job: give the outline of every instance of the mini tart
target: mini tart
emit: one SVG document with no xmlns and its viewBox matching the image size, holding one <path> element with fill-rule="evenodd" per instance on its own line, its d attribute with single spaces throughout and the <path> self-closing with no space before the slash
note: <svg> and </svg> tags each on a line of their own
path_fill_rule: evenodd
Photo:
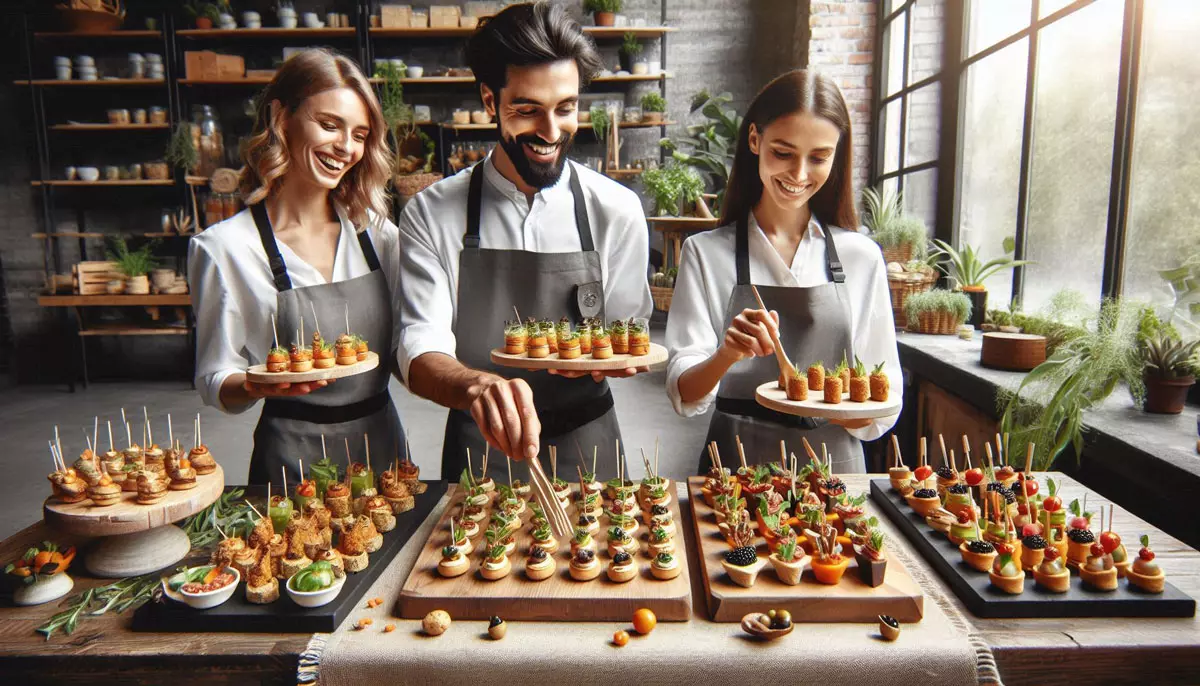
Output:
<svg viewBox="0 0 1200 686">
<path fill-rule="evenodd" d="M 651 565 L 651 573 L 656 579 L 663 580 L 670 580 L 678 577 L 681 572 L 681 567 L 677 558 L 673 557 L 668 565 L 663 565 L 656 556 Z"/>
<path fill-rule="evenodd" d="M 1004 592 L 1013 595 L 1018 595 L 1022 593 L 1025 579 L 1025 574 L 1022 570 L 1017 576 L 1008 577 L 1000 575 L 993 571 L 989 571 L 989 577 L 992 585 Z"/>
<path fill-rule="evenodd" d="M 193 470 L 190 469 L 186 470 L 180 470 L 180 473 L 175 477 L 171 478 L 169 489 L 173 491 L 178 491 L 191 490 L 197 486 L 196 476 Z"/>
<path fill-rule="evenodd" d="M 113 505 L 121 500 L 122 488 L 115 484 L 110 484 L 91 487 L 87 489 L 87 493 L 95 506 L 103 507 Z"/>
<path fill-rule="evenodd" d="M 648 554 L 651 558 L 655 558 L 661 553 L 666 553 L 675 554 L 675 544 L 673 538 L 669 538 L 665 541 L 661 542 L 648 542 Z"/>
<path fill-rule="evenodd" d="M 582 545 L 577 543 L 572 539 L 570 546 L 571 555 L 574 556 L 579 549 L 589 549 L 593 552 L 597 552 L 597 546 L 594 538 L 589 536 L 588 541 Z"/>
<path fill-rule="evenodd" d="M 447 578 L 451 578 L 460 576 L 468 571 L 470 567 L 470 563 L 467 557 L 468 553 L 460 549 L 458 555 L 452 559 L 443 559 L 438 562 L 437 570 L 440 575 Z"/>
<path fill-rule="evenodd" d="M 629 581 L 636 577 L 638 572 L 637 566 L 632 558 L 622 564 L 611 562 L 606 571 L 607 576 L 609 580 L 615 583 L 624 583 Z"/>
<path fill-rule="evenodd" d="M 527 560 L 526 564 L 525 573 L 530 580 L 537 581 L 541 581 L 549 578 L 554 575 L 557 569 L 557 562 L 549 550 L 547 556 L 540 561 Z"/>
<path fill-rule="evenodd" d="M 911 508 L 920 516 L 924 517 L 928 516 L 942 505 L 941 501 L 936 494 L 930 497 L 918 497 L 912 494 L 908 498 L 908 502 Z"/>
<path fill-rule="evenodd" d="M 246 590 L 246 598 L 248 602 L 255 604 L 269 604 L 279 599 L 279 584 L 277 579 L 273 577 L 267 583 L 260 586 L 254 587 L 247 585 Z"/>
<path fill-rule="evenodd" d="M 1070 587 L 1070 571 L 1063 565 L 1060 572 L 1052 572 L 1045 569 L 1046 565 L 1043 563 L 1034 568 L 1032 572 L 1036 585 L 1050 592 L 1057 593 L 1064 593 L 1068 591 Z"/>
<path fill-rule="evenodd" d="M 1027 571 L 1035 569 L 1044 561 L 1045 548 L 1036 549 L 1023 544 L 1019 557 L 1022 568 Z"/>
<path fill-rule="evenodd" d="M 965 541 L 959 545 L 959 549 L 963 562 L 973 569 L 983 572 L 990 572 L 992 567 L 993 562 L 998 554 L 995 550 L 988 553 L 980 553 L 974 552 L 968 549 L 969 542 Z"/>
<path fill-rule="evenodd" d="M 952 527 L 957 520 L 952 516 L 948 516 L 944 513 L 940 514 L 936 512 L 924 518 L 928 526 L 936 531 L 948 535 Z"/>
<path fill-rule="evenodd" d="M 535 538 L 532 539 L 532 544 L 542 548 L 549 554 L 553 554 L 559 550 L 559 543 L 552 535 L 548 540 L 542 541 Z"/>
<path fill-rule="evenodd" d="M 832 562 L 822 561 L 814 556 L 810 562 L 810 567 L 816 580 L 822 584 L 835 585 L 839 583 L 845 572 L 851 560 L 849 556 L 844 554 L 837 556 L 839 560 Z"/>
<path fill-rule="evenodd" d="M 1097 571 L 1089 570 L 1086 563 L 1079 567 L 1078 572 L 1081 579 L 1086 586 L 1094 590 L 1103 591 L 1115 591 L 1118 587 L 1118 581 L 1117 570 L 1115 566 L 1109 569 Z"/>
<path fill-rule="evenodd" d="M 1078 543 L 1067 537 L 1067 553 L 1066 557 L 1068 566 L 1079 568 L 1086 562 L 1089 555 L 1091 546 L 1093 542 Z"/>
<path fill-rule="evenodd" d="M 601 567 L 599 561 L 594 556 L 587 564 L 581 564 L 573 557 L 570 563 L 569 573 L 572 578 L 578 581 L 589 581 L 598 577 L 600 572 Z"/>
<path fill-rule="evenodd" d="M 1162 593 L 1165 585 L 1165 573 L 1159 568 L 1156 575 L 1145 574 L 1140 571 L 1138 565 L 1135 561 L 1132 566 L 1127 570 L 1126 575 L 1130 586 L 1135 587 L 1145 592 L 1152 593 Z"/>
<path fill-rule="evenodd" d="M 649 525 L 651 532 L 655 528 L 660 528 L 662 529 L 672 536 L 674 536 L 677 532 L 676 526 L 671 518 L 669 516 L 665 517 L 655 517 Z"/>
<path fill-rule="evenodd" d="M 506 554 L 501 560 L 497 561 L 489 559 L 485 559 L 480 567 L 480 574 L 484 580 L 498 580 L 508 576 L 512 569 L 511 562 Z"/>
<path fill-rule="evenodd" d="M 463 508 L 461 516 L 464 520 L 478 524 L 488 518 L 488 514 L 485 508 L 482 505 L 480 510 L 473 512 L 468 512 L 466 508 Z"/>
<path fill-rule="evenodd" d="M 347 572 L 358 572 L 367 568 L 369 561 L 368 553 L 364 550 L 360 555 L 348 555 L 342 553 L 343 563 Z"/>
<path fill-rule="evenodd" d="M 469 555 L 476 549 L 468 536 L 462 542 L 452 541 L 449 544 L 459 549 L 463 555 Z"/>
<path fill-rule="evenodd" d="M 905 485 L 912 479 L 912 471 L 906 467 L 893 467 L 888 469 L 888 476 L 892 489 L 898 492 L 903 490 Z"/>
</svg>

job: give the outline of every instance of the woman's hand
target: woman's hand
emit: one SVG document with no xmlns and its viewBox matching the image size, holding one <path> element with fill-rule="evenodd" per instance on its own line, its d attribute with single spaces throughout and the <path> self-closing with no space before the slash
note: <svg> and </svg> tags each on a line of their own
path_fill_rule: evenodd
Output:
<svg viewBox="0 0 1200 686">
<path fill-rule="evenodd" d="M 307 395 L 334 382 L 334 379 L 300 383 L 280 383 L 276 384 L 266 383 L 258 383 L 247 381 L 243 382 L 243 388 L 251 399 L 257 399 L 273 397 L 291 397 Z"/>
<path fill-rule="evenodd" d="M 769 312 L 759 309 L 745 309 L 736 316 L 725 333 L 719 352 L 735 362 L 743 359 L 774 354 L 772 331 L 777 335 L 778 329 L 778 313 L 774 311 Z"/>
<path fill-rule="evenodd" d="M 860 429 L 871 425 L 874 420 L 869 418 L 861 418 L 859 419 L 829 419 L 830 423 L 840 426 L 846 429 Z"/>
</svg>

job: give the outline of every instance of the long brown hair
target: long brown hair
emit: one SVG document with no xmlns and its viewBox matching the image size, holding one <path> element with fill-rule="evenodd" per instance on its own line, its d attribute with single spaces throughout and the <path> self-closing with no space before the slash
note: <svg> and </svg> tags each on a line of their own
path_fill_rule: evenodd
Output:
<svg viewBox="0 0 1200 686">
<path fill-rule="evenodd" d="M 241 171 L 240 186 L 248 206 L 262 201 L 279 185 L 289 169 L 289 152 L 284 127 L 284 115 L 295 111 L 308 98 L 323 91 L 345 87 L 357 93 L 369 112 L 370 126 L 362 159 L 348 171 L 331 196 L 359 232 L 366 229 L 370 220 L 369 211 L 373 211 L 378 222 L 389 215 L 389 203 L 386 185 L 390 177 L 390 153 L 386 137 L 387 127 L 378 101 L 367 79 L 357 65 L 346 57 L 324 49 L 309 49 L 295 55 L 284 63 L 262 93 L 258 103 L 253 135 L 243 145 L 242 156 L 245 165 Z M 273 117 L 271 104 L 277 100 L 281 106 Z"/>
<path fill-rule="evenodd" d="M 850 118 L 843 95 L 832 79 L 808 70 L 793 70 L 774 79 L 761 90 L 750 105 L 738 133 L 733 164 L 726 190 L 721 217 L 722 226 L 747 217 L 762 196 L 763 186 L 758 169 L 758 156 L 750 150 L 749 130 L 752 123 L 760 134 L 773 122 L 782 117 L 801 112 L 808 112 L 834 123 L 840 134 L 829 177 L 826 182 L 808 202 L 812 214 L 823 224 L 854 230 L 859 228 L 853 193 L 852 164 L 853 139 Z"/>
</svg>

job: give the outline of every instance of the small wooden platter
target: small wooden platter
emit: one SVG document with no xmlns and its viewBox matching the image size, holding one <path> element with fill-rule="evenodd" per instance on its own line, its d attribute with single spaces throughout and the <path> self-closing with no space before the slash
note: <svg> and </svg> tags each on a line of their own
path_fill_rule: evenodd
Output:
<svg viewBox="0 0 1200 686">
<path fill-rule="evenodd" d="M 369 350 L 366 360 L 350 365 L 336 365 L 330 368 L 322 369 L 315 369 L 305 372 L 284 372 L 276 373 L 266 372 L 266 365 L 256 365 L 249 368 L 246 373 L 247 381 L 255 383 L 300 383 L 343 378 L 365 373 L 379 367 L 379 357 L 377 353 Z"/>
<path fill-rule="evenodd" d="M 611 560 L 606 548 L 608 517 L 599 516 L 600 531 L 593 536 L 598 548 L 597 560 L 602 568 L 598 577 L 590 581 L 577 581 L 569 575 L 570 540 L 560 540 L 558 551 L 552 555 L 558 565 L 554 576 L 541 581 L 531 581 L 524 573 L 531 541 L 528 525 L 532 515 L 528 508 L 521 516 L 522 528 L 516 535 L 517 549 L 509 558 L 513 568 L 509 575 L 497 581 L 485 581 L 479 574 L 483 536 L 472 540 L 478 548 L 469 555 L 471 569 L 460 577 L 444 578 L 436 572 L 442 549 L 450 538 L 449 521 L 457 512 L 462 499 L 461 491 L 454 485 L 448 507 L 427 541 L 398 598 L 396 612 L 401 618 L 418 619 L 435 609 L 443 609 L 456 619 L 486 620 L 495 614 L 510 620 L 568 621 L 627 621 L 637 608 L 650 608 L 660 621 L 688 621 L 692 614 L 691 581 L 678 496 L 672 498 L 669 507 L 675 522 L 676 559 L 682 569 L 676 578 L 665 581 L 652 577 L 645 539 L 648 529 L 638 510 L 639 527 L 636 534 L 641 551 L 633 558 L 639 570 L 638 577 L 624 583 L 613 583 L 605 574 Z M 676 486 L 672 483 L 671 494 L 676 496 Z"/>
<path fill-rule="evenodd" d="M 713 509 L 706 504 L 702 491 L 704 477 L 689 477 L 691 517 L 699 549 L 700 571 L 710 616 L 714 622 L 739 623 L 750 613 L 760 613 L 768 608 L 789 610 L 795 623 L 863 623 L 877 621 L 878 615 L 887 614 L 907 623 L 920 621 L 923 616 L 923 592 L 896 557 L 889 556 L 884 583 L 874 589 L 861 580 L 853 557 L 841 581 L 835 585 L 825 585 L 816 581 L 810 570 L 805 570 L 800 583 L 794 586 L 786 585 L 779 580 L 769 562 L 763 567 L 751 589 L 734 584 L 720 563 L 729 547 L 719 530 Z M 765 560 L 769 552 L 765 543 L 759 538 L 759 556 Z"/>
<path fill-rule="evenodd" d="M 899 414 L 903 406 L 902 397 L 896 393 L 889 394 L 889 399 L 885 402 L 870 401 L 858 402 L 849 401 L 849 394 L 843 394 L 842 403 L 826 403 L 823 398 L 823 394 L 810 392 L 808 401 L 788 401 L 785 391 L 778 388 L 778 380 L 773 380 L 757 387 L 755 396 L 758 403 L 763 406 L 782 413 L 791 415 L 833 419 L 871 419 Z"/>
<path fill-rule="evenodd" d="M 1040 335 L 999 332 L 987 332 L 982 335 L 981 364 L 986 367 L 1014 371 L 1030 371 L 1046 360 L 1046 338 Z"/>
<path fill-rule="evenodd" d="M 668 355 L 666 348 L 656 343 L 651 343 L 648 355 L 634 356 L 626 354 L 613 354 L 611 358 L 601 360 L 593 359 L 590 354 L 569 360 L 560 359 L 557 353 L 552 353 L 546 358 L 531 358 L 526 355 L 511 355 L 503 352 L 503 348 L 491 350 L 491 362 L 501 366 L 533 370 L 542 370 L 553 369 L 575 371 L 614 371 L 634 367 L 648 366 L 666 362 Z"/>
</svg>

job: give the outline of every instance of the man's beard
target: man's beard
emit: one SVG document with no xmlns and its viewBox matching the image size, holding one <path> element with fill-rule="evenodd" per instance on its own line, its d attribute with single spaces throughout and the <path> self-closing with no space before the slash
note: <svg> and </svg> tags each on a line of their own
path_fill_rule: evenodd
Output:
<svg viewBox="0 0 1200 686">
<path fill-rule="evenodd" d="M 532 162 L 526 155 L 524 144 L 529 144 L 547 146 L 555 143 L 548 143 L 535 134 L 525 134 L 511 138 L 507 137 L 501 127 L 500 134 L 500 144 L 524 182 L 530 186 L 539 190 L 555 185 L 560 178 L 567 159 L 567 155 L 573 142 L 573 135 L 565 132 L 557 142 L 557 156 L 555 162 L 549 163 Z"/>
</svg>

